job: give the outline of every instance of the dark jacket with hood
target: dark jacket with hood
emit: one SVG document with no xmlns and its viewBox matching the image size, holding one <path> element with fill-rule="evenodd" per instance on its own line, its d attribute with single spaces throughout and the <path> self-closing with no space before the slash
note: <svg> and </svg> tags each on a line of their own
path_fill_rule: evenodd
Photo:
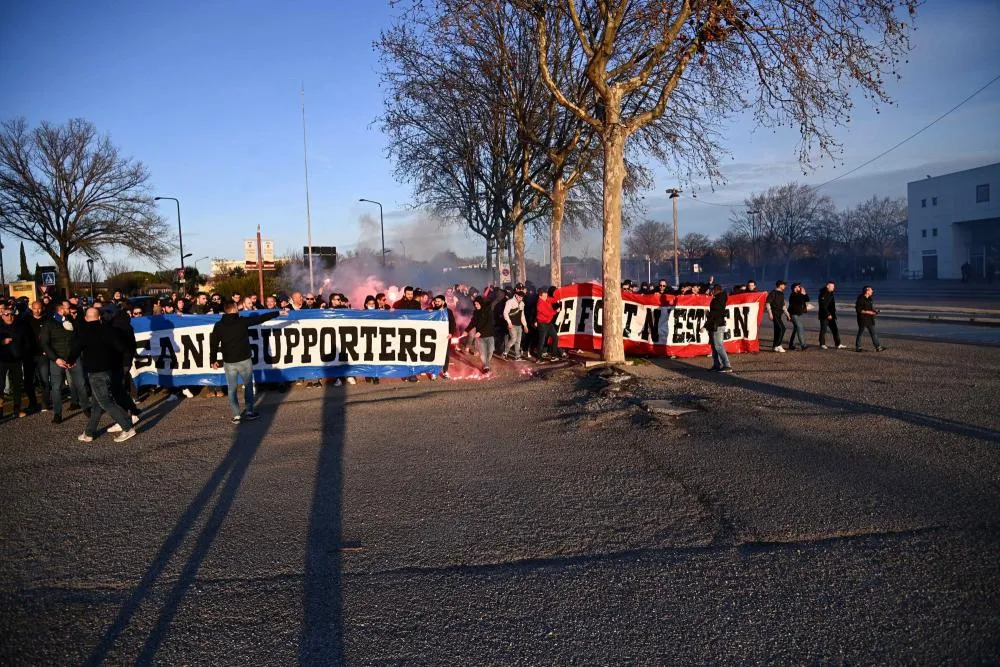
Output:
<svg viewBox="0 0 1000 667">
<path fill-rule="evenodd" d="M 30 338 L 31 334 L 24 322 L 19 319 L 13 319 L 9 325 L 0 321 L 0 362 L 17 362 L 22 361 L 29 356 Z M 5 339 L 10 339 L 10 343 L 2 344 Z"/>
<path fill-rule="evenodd" d="M 714 331 L 725 326 L 726 315 L 727 295 L 724 290 L 713 296 L 709 306 L 709 310 L 705 326 L 708 331 Z"/>
<path fill-rule="evenodd" d="M 237 313 L 227 313 L 214 325 L 210 338 L 210 358 L 213 363 L 221 360 L 226 363 L 237 363 L 251 358 L 251 347 L 249 341 L 249 329 L 262 323 L 278 317 L 279 311 L 273 311 L 265 314 L 241 316 Z"/>
<path fill-rule="evenodd" d="M 483 337 L 491 337 L 495 334 L 494 319 L 494 313 L 490 304 L 481 296 L 475 300 L 481 307 L 473 312 L 472 319 L 468 328 L 473 329 Z"/>
</svg>

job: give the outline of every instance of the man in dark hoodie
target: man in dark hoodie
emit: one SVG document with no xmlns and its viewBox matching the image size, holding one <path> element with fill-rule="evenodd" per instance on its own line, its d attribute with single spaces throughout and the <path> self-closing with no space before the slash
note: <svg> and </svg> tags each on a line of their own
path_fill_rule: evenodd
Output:
<svg viewBox="0 0 1000 667">
<path fill-rule="evenodd" d="M 5 416 L 5 407 L 2 402 L 2 398 L 7 387 L 7 379 L 9 375 L 13 403 L 11 417 L 22 417 L 26 415 L 22 408 L 23 376 L 23 363 L 28 351 L 28 341 L 29 333 L 23 323 L 17 320 L 12 306 L 7 303 L 0 303 L 0 420 Z"/>
<path fill-rule="evenodd" d="M 228 389 L 228 397 L 232 415 L 231 423 L 238 424 L 242 421 L 253 421 L 259 417 L 254 408 L 253 372 L 248 329 L 287 313 L 274 311 L 240 317 L 236 302 L 226 303 L 223 317 L 214 325 L 210 338 L 210 357 L 213 369 L 224 368 Z M 237 396 L 237 389 L 241 379 L 244 385 L 246 414 L 241 417 L 241 410 Z"/>
<path fill-rule="evenodd" d="M 118 337 L 121 344 L 121 354 L 116 367 L 111 371 L 112 387 L 112 395 L 116 403 L 127 410 L 132 416 L 139 416 L 141 412 L 132 398 L 131 393 L 132 386 L 131 371 L 137 347 L 135 335 L 128 313 L 120 308 L 110 305 L 105 311 L 105 316 L 110 328 L 111 333 Z"/>
<path fill-rule="evenodd" d="M 432 310 L 443 310 L 447 313 L 448 319 L 449 342 L 446 348 L 445 360 L 442 369 L 441 377 L 445 379 L 449 378 L 448 371 L 450 358 L 451 342 L 451 338 L 456 334 L 457 328 L 455 316 L 451 309 L 447 307 L 447 301 L 444 295 L 439 295 L 434 297 L 432 304 Z M 430 379 L 435 380 L 436 376 L 430 373 Z"/>
<path fill-rule="evenodd" d="M 51 396 L 54 415 L 52 421 L 57 424 L 62 422 L 62 389 L 64 378 L 68 375 L 71 392 L 71 409 L 88 406 L 89 402 L 84 376 L 83 365 L 79 364 L 80 348 L 77 338 L 76 325 L 71 318 L 69 303 L 64 301 L 58 304 L 52 317 L 46 318 L 40 329 L 40 343 L 49 363 L 49 373 L 51 385 Z"/>
<path fill-rule="evenodd" d="M 821 290 L 819 296 L 819 312 L 820 328 L 819 341 L 822 349 L 828 349 L 826 342 L 826 332 L 828 328 L 832 334 L 835 348 L 840 349 L 844 349 L 847 347 L 841 344 L 837 322 L 837 317 L 835 297 L 835 283 L 829 280 L 826 285 Z"/>
<path fill-rule="evenodd" d="M 490 373 L 490 362 L 493 355 L 495 343 L 494 332 L 494 311 L 484 296 L 477 296 L 474 301 L 474 312 L 467 330 L 474 331 L 474 335 L 478 343 L 483 366 L 483 373 Z"/>
<path fill-rule="evenodd" d="M 114 439 L 116 443 L 127 441 L 136 435 L 134 425 L 139 419 L 132 416 L 121 406 L 116 403 L 112 396 L 112 372 L 120 367 L 124 346 L 119 337 L 102 321 L 100 312 L 96 307 L 86 308 L 84 321 L 80 324 L 77 337 L 81 353 L 82 366 L 91 387 L 92 399 L 89 419 L 84 433 L 77 438 L 82 442 L 91 442 L 98 435 L 97 430 L 102 414 L 106 411 L 116 423 L 107 431 L 119 433 Z"/>
<path fill-rule="evenodd" d="M 29 411 L 37 411 L 39 403 L 34 390 L 36 376 L 40 384 L 42 412 L 51 409 L 51 394 L 49 382 L 49 363 L 42 350 L 40 340 L 41 326 L 45 319 L 44 306 L 41 301 L 36 301 L 31 304 L 30 309 L 22 318 L 28 334 L 27 353 L 23 363 L 25 385 L 25 389 L 29 403 Z"/>
<path fill-rule="evenodd" d="M 727 295 L 721 285 L 714 284 L 710 289 L 712 298 L 704 327 L 709 333 L 713 362 L 712 371 L 727 373 L 733 372 L 727 352 L 724 346 L 725 338 Z"/>
</svg>

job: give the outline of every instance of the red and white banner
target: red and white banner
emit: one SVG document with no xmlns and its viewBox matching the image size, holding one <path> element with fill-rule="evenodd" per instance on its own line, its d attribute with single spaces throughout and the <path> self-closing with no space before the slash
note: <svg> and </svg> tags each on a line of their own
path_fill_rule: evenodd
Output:
<svg viewBox="0 0 1000 667">
<path fill-rule="evenodd" d="M 623 316 L 625 354 L 640 355 L 689 357 L 710 354 L 709 334 L 704 328 L 711 298 L 707 296 L 688 296 L 623 294 Z M 603 328 L 603 287 L 592 283 L 567 285 L 557 291 L 555 297 L 561 306 L 556 317 L 559 346 L 564 348 L 596 351 L 601 349 Z M 725 348 L 729 353 L 759 352 L 759 327 L 764 315 L 765 292 L 729 295 L 727 302 Z"/>
</svg>

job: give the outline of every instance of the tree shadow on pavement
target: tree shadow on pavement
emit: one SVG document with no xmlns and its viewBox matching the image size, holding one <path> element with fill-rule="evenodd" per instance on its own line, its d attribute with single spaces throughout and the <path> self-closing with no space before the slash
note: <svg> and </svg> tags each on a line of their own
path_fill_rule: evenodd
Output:
<svg viewBox="0 0 1000 667">
<path fill-rule="evenodd" d="M 1000 443 L 1000 433 L 990 429 L 930 415 L 831 396 L 797 388 L 786 387 L 747 378 L 745 374 L 728 375 L 713 373 L 703 368 L 676 359 L 671 362 L 660 366 L 690 378 L 735 387 L 739 387 L 773 397 L 812 404 L 826 408 L 838 409 L 847 413 L 875 415 L 894 419 L 938 431 L 966 437 L 983 439 L 995 443 Z"/>
<path fill-rule="evenodd" d="M 193 583 L 234 502 L 237 493 L 249 466 L 274 420 L 280 400 L 260 410 L 262 399 L 257 402 L 260 419 L 254 422 L 246 422 L 234 427 L 231 447 L 179 519 L 132 592 L 120 607 L 116 616 L 90 655 L 87 664 L 98 665 L 106 660 L 118 641 L 128 629 L 141 605 L 153 597 L 155 586 L 204 512 L 210 511 L 176 581 L 171 587 L 136 660 L 137 664 L 151 664 L 157 651 L 165 639 L 175 615 Z M 209 503 L 217 492 L 218 496 L 213 506 Z"/>
<path fill-rule="evenodd" d="M 346 420 L 345 389 L 327 384 L 324 391 L 321 431 L 306 544 L 302 602 L 304 617 L 300 635 L 298 660 L 300 665 L 338 665 L 345 663 L 342 582 L 342 552 L 347 546 L 343 540 L 343 509 L 344 483 L 343 458 Z"/>
</svg>

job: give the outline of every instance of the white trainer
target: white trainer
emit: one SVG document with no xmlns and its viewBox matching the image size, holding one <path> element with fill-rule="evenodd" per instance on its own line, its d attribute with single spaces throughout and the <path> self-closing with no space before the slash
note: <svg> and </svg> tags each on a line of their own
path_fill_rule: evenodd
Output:
<svg viewBox="0 0 1000 667">
<path fill-rule="evenodd" d="M 78 436 L 78 440 L 82 442 L 88 443 L 93 441 L 94 439 L 93 437 L 88 435 L 85 433 Z"/>
<path fill-rule="evenodd" d="M 353 377 L 348 377 L 346 381 L 347 381 L 347 384 L 352 385 L 356 385 L 356 379 Z"/>
<path fill-rule="evenodd" d="M 122 427 L 116 423 L 112 425 L 107 429 L 107 433 L 117 433 L 122 432 Z M 140 418 L 136 415 L 132 415 L 131 420 L 133 425 L 137 424 Z"/>
<path fill-rule="evenodd" d="M 774 348 L 774 352 L 783 353 L 787 351 L 783 348 L 783 347 L 779 345 Z"/>
<path fill-rule="evenodd" d="M 132 438 L 137 434 L 134 428 L 123 432 L 113 439 L 116 442 L 124 442 Z"/>
</svg>

